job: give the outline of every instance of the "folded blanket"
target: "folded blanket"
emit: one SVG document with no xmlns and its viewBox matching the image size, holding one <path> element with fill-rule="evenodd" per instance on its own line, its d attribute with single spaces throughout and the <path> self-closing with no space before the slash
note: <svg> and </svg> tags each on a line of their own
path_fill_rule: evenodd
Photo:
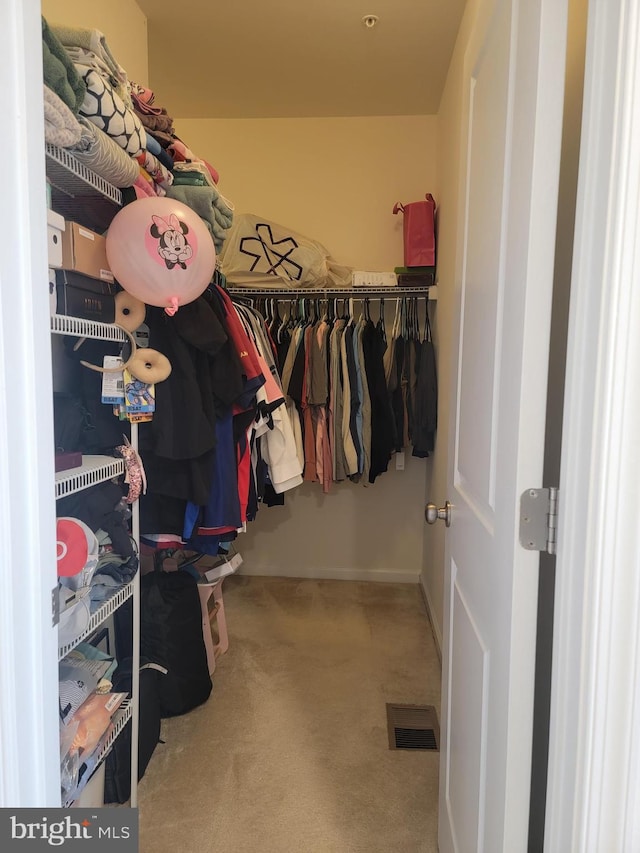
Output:
<svg viewBox="0 0 640 853">
<path fill-rule="evenodd" d="M 152 131 L 153 135 L 156 140 L 160 142 L 161 146 L 166 150 L 174 143 L 177 138 L 173 132 L 171 133 L 165 132 L 157 129 Z M 173 156 L 170 151 L 168 152 Z"/>
<path fill-rule="evenodd" d="M 76 65 L 77 69 L 81 75 L 87 88 L 87 92 L 80 111 L 85 117 L 115 140 L 131 157 L 137 157 L 146 148 L 146 133 L 135 113 L 125 105 L 117 93 L 104 78 L 93 69 L 86 66 Z"/>
<path fill-rule="evenodd" d="M 60 41 L 51 30 L 46 20 L 42 16 L 42 42 L 44 82 L 76 115 L 84 99 L 86 91 L 86 87 L 78 74 Z"/>
<path fill-rule="evenodd" d="M 73 153 L 78 160 L 116 187 L 123 188 L 132 186 L 139 174 L 138 164 L 109 136 L 87 119 L 81 116 L 79 120 L 81 127 L 81 136 L 78 142 L 73 148 Z"/>
<path fill-rule="evenodd" d="M 227 235 L 226 233 L 233 221 L 233 205 L 225 199 L 216 188 L 195 186 L 177 186 L 173 185 L 167 189 L 167 196 L 180 201 L 193 209 L 203 220 L 211 232 L 217 252 L 221 250 Z"/>
<path fill-rule="evenodd" d="M 93 67 L 97 60 L 99 67 L 94 70 L 103 69 L 102 75 L 107 78 L 122 100 L 130 108 L 131 103 L 126 72 L 117 61 L 113 55 L 102 32 L 96 29 L 52 24 L 52 30 L 65 48 L 75 64 Z"/>
<path fill-rule="evenodd" d="M 166 169 L 152 153 L 146 150 L 136 158 L 138 162 L 147 172 L 151 176 L 155 183 L 166 189 L 174 183 L 174 175 Z"/>
<path fill-rule="evenodd" d="M 44 101 L 45 142 L 65 148 L 75 145 L 80 139 L 82 130 L 81 126 L 69 107 L 47 86 L 43 85 Z"/>
<path fill-rule="evenodd" d="M 173 122 L 173 118 L 166 113 L 163 107 L 162 114 L 152 115 L 148 115 L 137 110 L 134 105 L 135 112 L 141 122 L 145 128 L 153 132 L 157 131 L 161 131 L 172 134 L 174 131 Z"/>
</svg>

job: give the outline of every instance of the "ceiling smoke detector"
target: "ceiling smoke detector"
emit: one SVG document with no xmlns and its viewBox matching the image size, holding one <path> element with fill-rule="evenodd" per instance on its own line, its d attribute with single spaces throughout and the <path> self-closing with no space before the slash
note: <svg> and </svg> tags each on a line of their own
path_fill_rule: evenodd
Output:
<svg viewBox="0 0 640 853">
<path fill-rule="evenodd" d="M 365 15 L 362 19 L 362 21 L 367 28 L 371 28 L 375 27 L 379 19 L 377 15 L 370 14 L 372 15 Z"/>
</svg>

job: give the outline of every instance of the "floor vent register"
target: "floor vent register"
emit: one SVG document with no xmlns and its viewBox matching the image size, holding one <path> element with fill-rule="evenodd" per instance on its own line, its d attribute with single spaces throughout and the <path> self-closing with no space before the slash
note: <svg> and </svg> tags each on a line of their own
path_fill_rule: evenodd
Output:
<svg viewBox="0 0 640 853">
<path fill-rule="evenodd" d="M 425 705 L 414 705 L 392 704 L 386 703 L 389 744 L 390 750 L 397 750 L 401 749 L 439 751 L 440 732 L 435 706 Z"/>
</svg>

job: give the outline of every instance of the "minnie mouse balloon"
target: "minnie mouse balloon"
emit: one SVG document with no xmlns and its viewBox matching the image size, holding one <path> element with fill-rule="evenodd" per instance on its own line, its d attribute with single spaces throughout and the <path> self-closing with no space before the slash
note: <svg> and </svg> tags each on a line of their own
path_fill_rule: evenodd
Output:
<svg viewBox="0 0 640 853">
<path fill-rule="evenodd" d="M 211 281 L 215 268 L 216 253 L 211 235 L 203 220 L 190 208 L 178 201 L 163 197 L 138 199 L 125 206 L 113 219 L 106 235 L 106 252 L 110 267 L 116 279 L 127 292 L 149 305 L 163 307 L 168 315 L 173 316 L 180 306 L 193 301 L 201 295 Z"/>
</svg>

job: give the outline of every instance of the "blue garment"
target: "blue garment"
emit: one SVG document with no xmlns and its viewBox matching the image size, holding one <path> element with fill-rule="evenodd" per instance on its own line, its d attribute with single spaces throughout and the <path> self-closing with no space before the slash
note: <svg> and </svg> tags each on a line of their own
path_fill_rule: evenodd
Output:
<svg viewBox="0 0 640 853">
<path fill-rule="evenodd" d="M 148 151 L 156 156 L 163 150 L 158 140 L 157 140 L 147 131 L 146 137 L 147 141 L 146 147 Z"/>
<path fill-rule="evenodd" d="M 213 456 L 213 471 L 208 504 L 203 507 L 188 501 L 186 508 L 183 535 L 184 540 L 190 540 L 198 527 L 213 528 L 231 527 L 236 529 L 242 526 L 238 488 L 236 450 L 233 427 L 233 416 L 231 410 L 227 412 L 219 414 L 216 421 L 216 444 Z"/>
<path fill-rule="evenodd" d="M 171 156 L 151 134 L 147 131 L 146 139 L 147 139 L 146 147 L 148 151 L 156 157 L 167 169 L 172 170 L 174 167 L 174 161 Z"/>
</svg>

